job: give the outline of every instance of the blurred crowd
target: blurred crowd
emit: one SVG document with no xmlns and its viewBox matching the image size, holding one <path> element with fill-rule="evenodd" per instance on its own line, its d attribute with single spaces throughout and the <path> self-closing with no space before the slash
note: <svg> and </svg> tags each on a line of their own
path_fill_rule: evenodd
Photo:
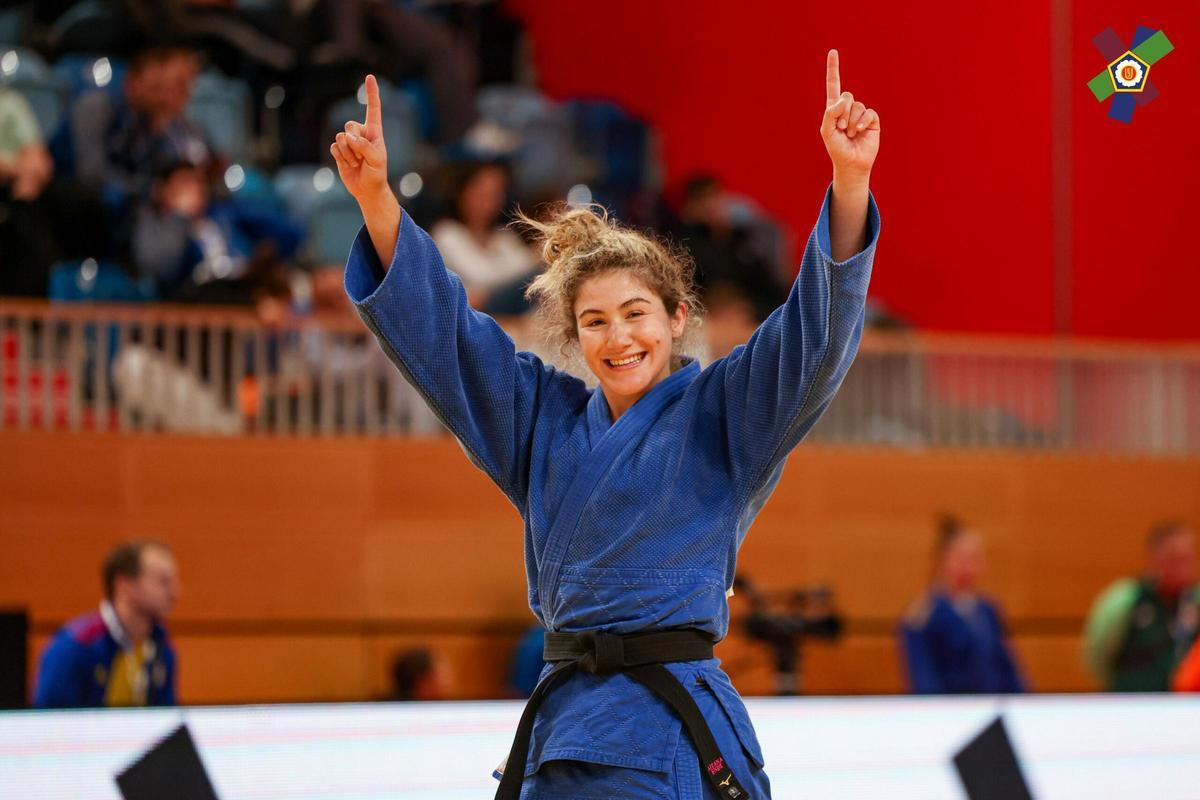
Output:
<svg viewBox="0 0 1200 800">
<path fill-rule="evenodd" d="M 431 231 L 450 268 L 461 276 L 473 304 L 507 320 L 525 315 L 524 287 L 540 267 L 541 257 L 508 225 L 517 206 L 534 214 L 551 203 L 602 203 L 624 221 L 672 237 L 691 253 L 711 316 L 714 356 L 725 353 L 786 297 L 791 277 L 785 234 L 747 198 L 732 194 L 715 175 L 694 174 L 675 186 L 663 187 L 654 130 L 613 103 L 588 98 L 556 103 L 535 89 L 520 26 L 495 2 L 216 0 L 94 0 L 36 3 L 4 1 L 0 13 L 0 294 L 68 301 L 163 301 L 253 306 L 268 325 L 316 311 L 348 312 L 346 304 L 329 287 L 361 220 L 330 167 L 326 144 L 346 120 L 363 114 L 361 77 L 370 70 L 380 77 L 394 189 L 414 219 Z"/>
<path fill-rule="evenodd" d="M 785 233 L 751 199 L 732 192 L 716 174 L 697 173 L 664 187 L 654 129 L 611 102 L 593 99 L 551 100 L 536 89 L 521 28 L 495 1 L 410 3 L 403 0 L 103 0 L 0 1 L 0 295 L 43 298 L 56 302 L 167 302 L 250 307 L 267 329 L 316 314 L 351 316 L 341 284 L 342 262 L 362 219 L 329 166 L 327 144 L 345 120 L 363 115 L 362 75 L 380 76 L 393 187 L 409 214 L 431 233 L 449 268 L 459 275 L 471 302 L 519 334 L 530 310 L 523 291 L 541 267 L 541 255 L 510 221 L 517 206 L 534 215 L 555 203 L 602 203 L 625 222 L 670 237 L 690 252 L 707 311 L 710 355 L 724 355 L 785 299 L 793 275 Z M 167 544 L 137 541 L 116 550 L 103 567 L 104 599 L 96 610 L 66 625 L 42 655 L 34 703 L 43 706 L 155 705 L 175 703 L 175 656 L 164 624 L 179 592 L 178 568 Z M 1098 596 L 1083 633 L 1086 662 L 1104 687 L 1113 691 L 1200 690 L 1200 595 L 1196 587 L 1194 528 L 1172 521 L 1148 534 L 1145 565 Z M 985 568 L 984 533 L 949 518 L 938 526 L 930 587 L 901 617 L 897 639 L 911 690 L 920 693 L 1007 693 L 1031 689 L 1007 634 L 1000 603 L 980 591 Z M 397 655 L 394 697 L 443 697 L 449 677 L 432 652 L 419 649 Z M 365 330 L 355 339 L 311 338 L 297 351 L 337 376 L 383 356 Z M 539 631 L 533 630 L 514 654 L 513 693 L 527 692 L 541 670 Z M 153 367 L 154 354 L 131 343 L 114 363 L 114 379 Z M 402 410 L 411 432 L 435 431 L 436 422 L 415 399 Z M 188 397 L 204 398 L 202 387 L 188 386 Z"/>
</svg>

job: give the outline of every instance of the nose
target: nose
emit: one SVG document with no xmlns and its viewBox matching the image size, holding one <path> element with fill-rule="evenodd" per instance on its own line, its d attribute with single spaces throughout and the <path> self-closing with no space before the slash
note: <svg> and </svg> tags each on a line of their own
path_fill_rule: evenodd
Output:
<svg viewBox="0 0 1200 800">
<path fill-rule="evenodd" d="M 624 348 L 631 340 L 630 331 L 623 321 L 618 321 L 610 325 L 608 340 L 609 346 L 615 349 L 619 349 Z"/>
</svg>

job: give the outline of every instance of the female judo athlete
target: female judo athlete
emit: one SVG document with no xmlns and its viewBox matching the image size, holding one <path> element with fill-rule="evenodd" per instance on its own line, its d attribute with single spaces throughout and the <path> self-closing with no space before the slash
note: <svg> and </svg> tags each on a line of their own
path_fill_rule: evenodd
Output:
<svg viewBox="0 0 1200 800">
<path fill-rule="evenodd" d="M 713 644 L 726 636 L 737 550 L 780 476 L 785 459 L 829 404 L 856 352 L 880 220 L 868 183 L 880 136 L 879 117 L 840 87 L 838 53 L 829 51 L 826 72 L 826 106 L 820 128 L 834 175 L 790 295 L 743 346 L 703 369 L 685 351 L 700 318 L 688 264 L 651 239 L 618 226 L 590 209 L 571 209 L 539 224 L 547 270 L 530 287 L 548 327 L 581 356 L 600 383 L 597 389 L 515 347 L 493 319 L 470 308 L 460 280 L 446 269 L 430 237 L 403 214 L 386 181 L 386 153 L 377 83 L 368 75 L 366 124 L 350 121 L 331 146 L 342 180 L 361 207 L 366 225 L 352 246 L 345 279 L 348 294 L 392 361 L 421 393 L 477 466 L 505 493 L 523 517 L 529 604 L 546 630 L 546 671 L 525 710 L 501 778 L 497 799 L 631 798 L 760 800 L 771 796 L 761 750 L 742 700 L 713 656 Z"/>
</svg>

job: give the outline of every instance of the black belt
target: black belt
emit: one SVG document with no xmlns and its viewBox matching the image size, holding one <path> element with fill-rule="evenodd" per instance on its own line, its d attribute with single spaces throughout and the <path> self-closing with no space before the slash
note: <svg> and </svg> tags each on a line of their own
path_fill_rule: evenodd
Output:
<svg viewBox="0 0 1200 800">
<path fill-rule="evenodd" d="M 545 633 L 544 660 L 558 663 L 540 682 L 529 698 L 518 727 L 495 798 L 499 800 L 519 800 L 535 716 L 545 696 L 559 680 L 577 670 L 598 674 L 623 673 L 651 690 L 679 716 L 700 757 L 701 772 L 721 797 L 737 800 L 750 800 L 750 795 L 733 775 L 694 699 L 663 663 L 709 659 L 713 657 L 713 643 L 710 635 L 701 630 L 682 630 L 621 636 L 598 631 Z"/>
</svg>

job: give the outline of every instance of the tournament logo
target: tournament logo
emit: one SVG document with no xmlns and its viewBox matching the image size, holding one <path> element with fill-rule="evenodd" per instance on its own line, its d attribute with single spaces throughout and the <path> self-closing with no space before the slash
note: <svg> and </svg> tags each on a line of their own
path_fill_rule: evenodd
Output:
<svg viewBox="0 0 1200 800">
<path fill-rule="evenodd" d="M 1158 91 L 1150 82 L 1150 70 L 1153 65 L 1174 49 L 1164 32 L 1140 25 L 1128 47 L 1110 27 L 1093 38 L 1093 44 L 1108 61 L 1106 68 L 1086 84 L 1099 102 L 1112 97 L 1108 117 L 1124 123 L 1131 122 L 1134 110 L 1138 106 L 1147 104 L 1158 96 Z"/>
</svg>

